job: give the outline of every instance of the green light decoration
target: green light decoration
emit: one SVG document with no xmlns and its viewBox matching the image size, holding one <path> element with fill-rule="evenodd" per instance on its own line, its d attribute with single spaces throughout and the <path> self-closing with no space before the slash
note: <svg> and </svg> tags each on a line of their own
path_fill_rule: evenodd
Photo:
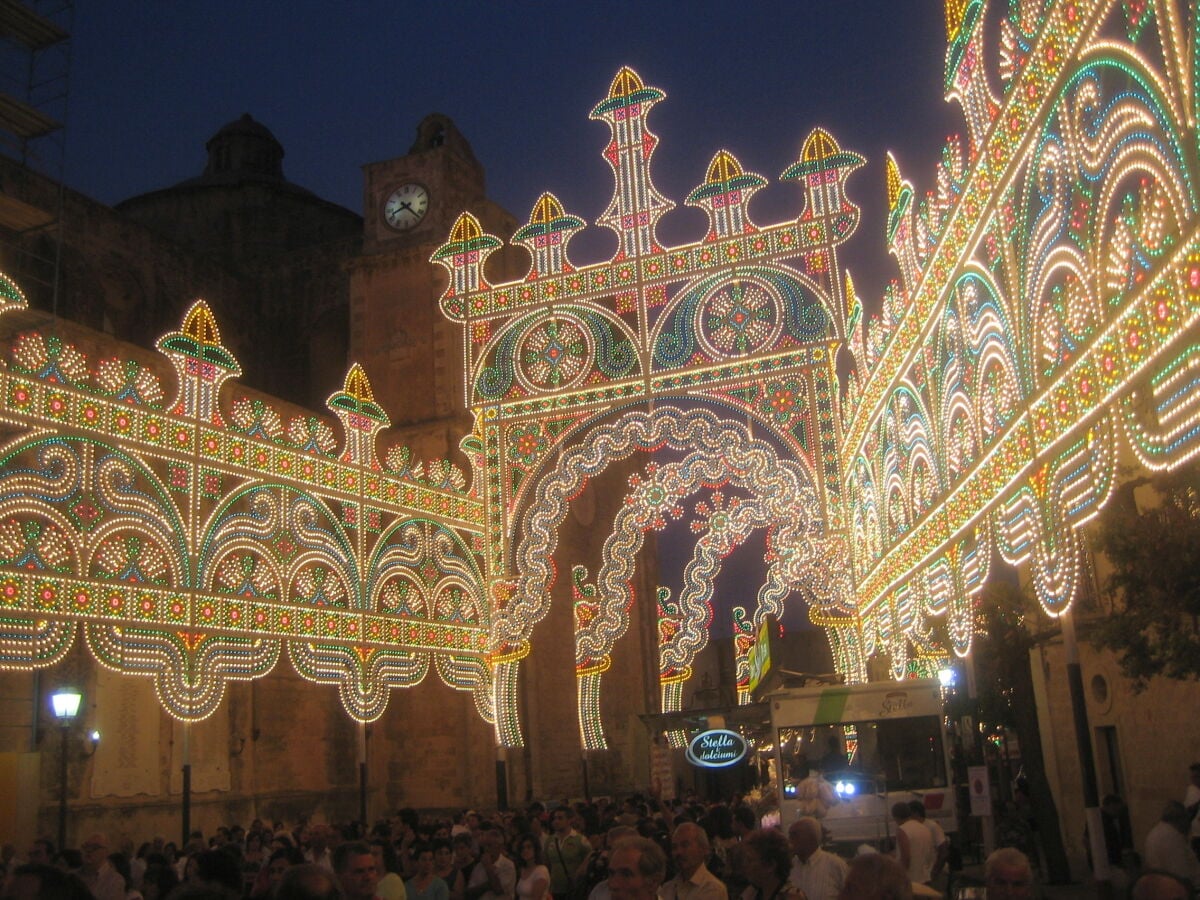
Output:
<svg viewBox="0 0 1200 900">
<path fill-rule="evenodd" d="M 656 224 L 675 204 L 656 189 L 649 169 L 659 141 L 647 119 L 666 94 L 623 67 L 590 115 L 610 128 L 601 155 L 614 174 L 614 195 L 596 221 L 619 238 L 612 259 L 578 265 L 567 247 L 588 222 L 545 192 L 510 243 L 529 252 L 529 270 L 511 283 L 488 284 L 485 263 L 506 244 L 465 212 L 431 260 L 450 274 L 439 308 L 463 330 L 465 403 L 476 423 L 461 443 L 470 470 L 375 445 L 389 419 L 357 364 L 327 404 L 334 420 L 309 414 L 286 421 L 264 400 L 220 402 L 220 387 L 242 371 L 202 301 L 157 345 L 176 373 L 173 386 L 135 362 L 91 361 L 61 339 L 24 334 L 0 374 L 0 418 L 14 433 L 0 453 L 0 667 L 51 667 L 79 635 L 103 666 L 153 679 L 164 708 L 180 720 L 202 719 L 220 704 L 228 680 L 261 678 L 286 654 L 303 678 L 336 687 L 349 715 L 366 722 L 383 715 L 390 690 L 419 683 L 432 667 L 447 684 L 470 693 L 502 746 L 521 746 L 517 680 L 559 573 L 575 571 L 573 629 L 581 746 L 606 747 L 600 694 L 636 603 L 656 602 L 662 708 L 679 708 L 696 652 L 707 643 L 722 556 L 757 528 L 766 532 L 765 578 L 753 601 L 733 610 L 740 673 L 763 617 L 802 603 L 850 681 L 865 681 L 869 657 L 886 655 L 894 678 L 935 672 L 972 647 L 975 602 L 994 553 L 1023 568 L 1048 616 L 1062 615 L 1078 595 L 1084 551 L 1079 529 L 1102 509 L 1116 484 L 1118 458 L 1170 469 L 1200 453 L 1200 241 L 1197 189 L 1195 23 L 1177 1 L 1140 5 L 1110 0 L 1013 1 L 994 48 L 986 46 L 980 0 L 946 0 L 945 94 L 963 109 L 965 136 L 950 139 L 924 193 L 887 157 L 885 236 L 899 272 L 877 303 L 863 303 L 837 256 L 861 220 L 845 186 L 865 160 L 816 127 L 778 171 L 800 192 L 797 217 L 765 225 L 752 219 L 749 200 L 769 182 L 721 149 L 684 200 L 709 219 L 699 240 L 672 248 L 659 241 Z M 558 531 L 582 491 L 612 465 L 665 446 L 676 455 L 635 473 L 597 561 L 565 559 Z M 688 516 L 697 547 L 680 596 L 634 597 L 629 585 L 644 534 Z M 17 284 L 0 275 L 0 313 L 26 305 Z"/>
</svg>

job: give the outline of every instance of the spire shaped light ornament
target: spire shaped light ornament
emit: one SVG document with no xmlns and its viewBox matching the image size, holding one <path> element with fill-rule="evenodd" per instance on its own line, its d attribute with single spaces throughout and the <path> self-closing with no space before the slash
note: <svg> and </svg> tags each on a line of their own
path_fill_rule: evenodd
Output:
<svg viewBox="0 0 1200 900">
<path fill-rule="evenodd" d="M 4 274 L 0 272 L 0 314 L 15 308 L 28 308 L 28 301 L 24 294 L 13 280 Z"/>
<path fill-rule="evenodd" d="M 220 387 L 227 379 L 242 375 L 241 366 L 231 352 L 223 345 L 215 319 L 209 306 L 202 300 L 197 300 L 185 315 L 180 331 L 170 333 L 161 337 L 155 346 L 172 361 L 178 376 L 178 393 L 171 408 L 175 414 L 193 417 L 207 423 L 220 426 L 224 424 L 218 401 Z"/>
<path fill-rule="evenodd" d="M 969 0 L 945 0 L 944 10 L 945 14 L 946 38 L 948 43 L 953 44 L 961 31 L 963 20 Z"/>
<path fill-rule="evenodd" d="M 447 316 L 456 320 L 464 313 L 460 304 L 447 304 L 448 298 L 488 287 L 482 273 L 487 257 L 502 245 L 502 241 L 494 236 L 484 233 L 478 219 L 469 212 L 463 212 L 452 226 L 449 241 L 432 254 L 431 260 L 444 266 L 450 274 L 451 284 L 443 299 L 443 310 Z"/>
<path fill-rule="evenodd" d="M 919 281 L 921 272 L 921 262 L 918 256 L 916 226 L 914 219 L 913 199 L 914 193 L 911 185 L 902 179 L 895 159 L 890 152 L 886 161 L 888 213 L 886 234 L 890 253 L 895 256 L 900 270 L 902 287 L 906 297 L 911 296 Z"/>
<path fill-rule="evenodd" d="M 984 61 L 984 0 L 948 0 L 946 5 L 948 44 L 945 67 L 945 89 L 947 99 L 956 99 L 960 102 L 968 128 L 971 156 L 981 147 L 992 122 L 1000 110 L 999 104 L 990 87 Z"/>
<path fill-rule="evenodd" d="M 809 254 L 806 261 L 810 273 L 824 273 L 831 296 L 840 301 L 835 304 L 835 323 L 840 337 L 846 335 L 846 298 L 837 296 L 841 287 L 836 276 L 836 245 L 848 239 L 856 229 L 861 216 L 860 210 L 846 197 L 844 186 L 848 176 L 866 163 L 865 159 L 857 153 L 842 150 L 835 138 L 825 129 L 818 127 L 813 130 L 803 144 L 800 158 L 781 174 L 781 181 L 797 180 L 804 186 L 806 203 L 798 222 L 801 230 L 812 243 L 828 243 L 830 248 Z"/>
<path fill-rule="evenodd" d="M 560 201 L 552 194 L 547 192 L 542 194 L 535 203 L 530 215 L 529 223 L 518 230 L 512 238 L 512 242 L 526 246 L 533 257 L 533 264 L 527 278 L 532 279 L 545 275 L 555 275 L 573 271 L 575 267 L 570 263 L 567 253 L 567 245 L 571 237 L 586 226 L 584 220 L 577 216 L 566 214 Z"/>
<path fill-rule="evenodd" d="M 592 109 L 591 118 L 608 122 L 613 136 L 602 155 L 614 170 L 616 185 L 612 201 L 597 223 L 613 229 L 618 235 L 619 243 L 616 260 L 654 253 L 661 249 L 655 236 L 656 222 L 675 205 L 654 187 L 649 174 L 649 160 L 659 140 L 646 126 L 646 118 L 652 106 L 666 96 L 658 88 L 646 87 L 638 74 L 629 67 L 623 67 L 614 78 L 607 98 Z"/>
<path fill-rule="evenodd" d="M 781 173 L 781 180 L 798 180 L 805 186 L 807 203 L 800 221 L 806 221 L 825 216 L 831 217 L 832 234 L 845 238 L 857 223 L 859 211 L 844 195 L 844 184 L 848 175 L 865 164 L 865 159 L 857 153 L 842 150 L 834 137 L 825 129 L 817 128 L 812 131 L 802 147 L 800 159 Z"/>
<path fill-rule="evenodd" d="M 374 469 L 379 468 L 374 449 L 374 439 L 377 432 L 390 425 L 390 420 L 384 411 L 375 401 L 369 380 L 361 366 L 355 362 L 347 373 L 342 391 L 336 392 L 327 399 L 327 406 L 342 422 L 346 439 L 346 444 L 342 454 L 343 461 L 356 463 Z"/>
<path fill-rule="evenodd" d="M 748 215 L 748 203 L 753 194 L 768 183 L 761 175 L 744 172 L 740 163 L 732 154 L 722 149 L 714 157 L 709 166 L 704 183 L 692 191 L 686 199 L 687 205 L 703 208 L 708 214 L 710 223 L 707 239 L 721 239 L 758 231 Z"/>
</svg>

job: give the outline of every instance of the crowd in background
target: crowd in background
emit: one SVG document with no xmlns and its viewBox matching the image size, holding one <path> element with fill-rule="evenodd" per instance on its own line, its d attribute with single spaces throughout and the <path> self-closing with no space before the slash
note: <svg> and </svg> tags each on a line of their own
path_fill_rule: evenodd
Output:
<svg viewBox="0 0 1200 900">
<path fill-rule="evenodd" d="M 181 886 L 217 882 L 228 892 L 223 896 L 270 897 L 289 868 L 308 863 L 332 870 L 335 848 L 348 842 L 367 846 L 379 875 L 378 896 L 390 900 L 411 894 L 408 884 L 433 892 L 428 900 L 478 900 L 482 893 L 466 883 L 491 850 L 517 865 L 533 850 L 550 875 L 546 899 L 565 900 L 586 896 L 582 885 L 594 886 L 606 880 L 605 851 L 609 831 L 619 826 L 668 846 L 668 828 L 677 815 L 655 801 L 635 795 L 622 803 L 563 803 L 550 810 L 536 801 L 523 811 L 482 814 L 470 809 L 450 816 L 423 815 L 406 808 L 368 828 L 360 822 L 332 823 L 304 820 L 293 823 L 256 819 L 248 825 L 220 826 L 208 835 L 195 831 L 184 844 L 162 838 L 114 847 L 105 834 L 88 835 L 76 848 L 57 848 L 49 838 L 38 838 L 22 849 L 7 845 L 0 853 L 0 865 L 7 874 L 5 897 L 13 894 L 12 876 L 23 868 L 42 867 L 75 877 L 92 895 L 106 900 L 166 898 Z M 681 818 L 703 818 L 722 851 L 756 826 L 758 817 L 747 805 L 733 804 L 675 806 Z M 435 880 L 445 885 L 445 897 L 440 896 Z"/>
<path fill-rule="evenodd" d="M 88 835 L 77 848 L 58 848 L 41 837 L 24 848 L 3 847 L 4 898 L 55 898 L 121 900 L 280 898 L 344 898 L 348 900 L 743 900 L 907 900 L 912 896 L 945 896 L 949 841 L 918 803 L 893 808 L 895 844 L 887 854 L 867 853 L 848 861 L 825 849 L 825 835 L 817 819 L 803 818 L 789 824 L 787 831 L 762 826 L 759 814 L 739 797 L 728 803 L 701 803 L 693 798 L 667 805 L 637 794 L 619 802 L 544 805 L 534 801 L 523 811 L 482 814 L 470 809 L 445 818 L 404 809 L 368 828 L 362 823 L 253 821 L 247 826 L 219 827 L 209 835 L 194 831 L 182 846 L 162 838 L 114 847 L 105 834 Z M 1032 897 L 1034 872 L 1026 854 L 1008 847 L 988 860 L 986 897 Z"/>
</svg>

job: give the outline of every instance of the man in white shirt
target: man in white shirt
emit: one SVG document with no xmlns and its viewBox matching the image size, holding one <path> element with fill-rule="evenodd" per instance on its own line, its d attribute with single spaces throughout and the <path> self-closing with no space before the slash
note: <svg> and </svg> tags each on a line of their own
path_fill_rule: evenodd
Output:
<svg viewBox="0 0 1200 900">
<path fill-rule="evenodd" d="M 915 800 L 910 802 L 913 818 L 930 831 L 934 849 L 934 860 L 931 872 L 931 879 L 938 879 L 948 859 L 949 849 L 949 842 L 945 833 L 939 823 L 932 819 L 927 817 L 924 803 L 920 800 Z"/>
<path fill-rule="evenodd" d="M 788 837 L 794 857 L 788 881 L 803 891 L 808 900 L 836 900 L 845 882 L 848 865 L 840 857 L 821 848 L 822 827 L 819 821 L 812 817 L 800 817 L 788 828 Z"/>
<path fill-rule="evenodd" d="M 1159 821 L 1148 833 L 1145 844 L 1144 869 L 1164 871 L 1191 882 L 1195 887 L 1200 883 L 1200 865 L 1192 851 L 1186 836 L 1189 829 L 1189 820 L 1183 805 L 1177 801 L 1170 801 L 1166 805 Z"/>
<path fill-rule="evenodd" d="M 932 837 L 929 830 L 911 816 L 911 808 L 907 802 L 898 802 L 892 806 L 892 814 L 897 826 L 897 858 L 908 873 L 910 880 L 916 884 L 929 884 L 935 857 Z"/>
<path fill-rule="evenodd" d="M 705 864 L 710 848 L 709 838 L 703 828 L 691 822 L 683 822 L 674 830 L 671 843 L 672 855 L 677 871 L 677 875 L 659 889 L 659 900 L 727 900 L 728 894 L 726 886 L 708 870 Z"/>
<path fill-rule="evenodd" d="M 1187 813 L 1190 817 L 1190 842 L 1194 853 L 1200 858 L 1200 762 L 1192 764 L 1189 769 L 1190 779 L 1186 789 L 1183 804 Z"/>
<path fill-rule="evenodd" d="M 124 900 L 126 891 L 123 877 L 117 872 L 108 861 L 108 843 L 104 834 L 94 834 L 86 839 L 81 845 L 82 865 L 78 873 L 96 900 Z"/>
<path fill-rule="evenodd" d="M 513 900 L 517 880 L 515 864 L 503 854 L 504 837 L 502 833 L 493 827 L 480 831 L 479 840 L 481 851 L 480 859 L 471 872 L 465 890 L 466 900 Z"/>
</svg>

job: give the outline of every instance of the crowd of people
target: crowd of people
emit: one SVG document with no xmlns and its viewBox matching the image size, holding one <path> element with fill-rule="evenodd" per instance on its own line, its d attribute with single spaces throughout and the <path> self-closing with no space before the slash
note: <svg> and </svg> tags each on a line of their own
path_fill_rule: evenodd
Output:
<svg viewBox="0 0 1200 900">
<path fill-rule="evenodd" d="M 781 829 L 760 826 L 759 816 L 744 802 L 662 804 L 636 795 L 619 804 L 561 804 L 550 810 L 536 802 L 523 811 L 482 815 L 472 810 L 444 819 L 423 817 L 408 808 L 368 829 L 359 824 L 253 822 L 247 827 L 221 827 L 208 837 L 196 831 L 182 848 L 159 838 L 136 847 L 112 847 L 104 834 L 89 835 L 77 849 L 57 848 L 45 837 L 34 841 L 21 853 L 4 848 L 4 899 L 136 900 L 340 898 L 347 900 L 737 900 L 907 900 L 915 896 L 945 896 L 949 841 L 919 802 L 894 806 L 895 840 L 891 853 L 863 852 L 848 860 L 826 849 L 820 820 L 803 816 Z M 988 858 L 981 894 L 992 900 L 1033 897 L 1034 868 L 1021 850 L 1007 846 Z M 1165 873 L 1152 873 L 1133 888 L 1135 900 L 1186 900 L 1192 896 L 1184 882 Z"/>
</svg>

